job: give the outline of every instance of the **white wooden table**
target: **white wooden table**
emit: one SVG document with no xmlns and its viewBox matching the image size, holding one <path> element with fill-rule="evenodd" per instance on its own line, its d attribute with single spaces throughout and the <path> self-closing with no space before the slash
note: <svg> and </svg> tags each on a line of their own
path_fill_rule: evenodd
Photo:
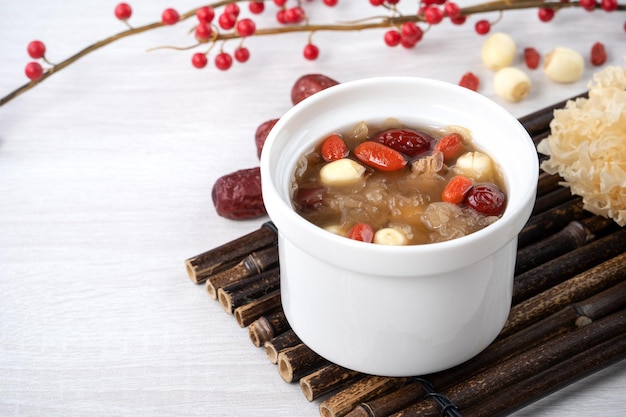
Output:
<svg viewBox="0 0 626 417">
<path fill-rule="evenodd" d="M 539 70 L 531 72 L 534 88 L 525 102 L 508 104 L 493 95 L 490 71 L 482 67 L 479 50 L 484 39 L 473 32 L 474 17 L 464 27 L 443 24 L 428 31 L 422 43 L 412 51 L 382 45 L 382 30 L 338 34 L 318 32 L 313 39 L 322 51 L 319 60 L 310 63 L 300 57 L 307 33 L 248 39 L 251 61 L 221 73 L 212 66 L 200 71 L 190 67 L 190 53 L 169 50 L 146 53 L 147 48 L 164 45 L 189 45 L 190 21 L 119 41 L 88 56 L 0 108 L 0 416 L 319 416 L 317 404 L 307 402 L 297 386 L 283 382 L 262 351 L 252 346 L 245 331 L 186 276 L 183 260 L 256 229 L 266 218 L 240 222 L 218 218 L 211 203 L 211 187 L 217 178 L 235 170 L 258 165 L 253 132 L 262 121 L 278 117 L 290 107 L 290 85 L 302 74 L 320 72 L 342 81 L 378 75 L 414 75 L 454 82 L 471 69 L 482 78 L 482 91 L 518 117 L 584 91 L 593 68 L 588 67 L 583 81 L 563 86 L 548 81 Z M 65 1 L 23 0 L 0 3 L 0 97 L 25 83 L 26 43 L 37 38 L 47 43 L 49 61 L 60 61 L 97 40 L 125 29 L 113 16 L 114 1 Z M 596 40 L 607 44 L 610 64 L 623 65 L 626 51 L 625 13 L 585 12 L 578 9 L 562 11 L 551 24 L 538 22 L 535 11 L 506 12 L 494 30 L 506 31 L 517 40 L 520 48 L 532 45 L 544 53 L 556 46 L 570 46 L 585 55 Z M 516 413 L 520 416 L 622 416 L 626 386 L 626 363 L 617 364 Z M 379 13 L 364 0 L 344 0 L 333 10 L 317 1 L 305 4 L 313 21 L 331 22 Z M 173 5 L 183 12 L 202 4 L 191 1 L 135 0 L 132 24 L 140 25 L 158 20 L 163 9 Z M 256 18 L 259 23 L 272 21 L 273 12 Z M 403 0 L 411 11 L 418 7 L 409 0 Z"/>
</svg>

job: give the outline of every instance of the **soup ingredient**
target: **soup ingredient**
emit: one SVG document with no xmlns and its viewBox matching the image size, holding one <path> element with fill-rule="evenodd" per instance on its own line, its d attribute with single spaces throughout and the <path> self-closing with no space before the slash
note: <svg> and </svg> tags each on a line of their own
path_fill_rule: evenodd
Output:
<svg viewBox="0 0 626 417">
<path fill-rule="evenodd" d="M 339 84 L 339 82 L 329 77 L 322 74 L 307 74 L 297 79 L 292 88 L 291 93 L 291 100 L 294 105 L 308 97 L 318 92 L 335 85 Z"/>
<path fill-rule="evenodd" d="M 387 146 L 377 142 L 371 141 L 367 141 L 358 145 L 354 150 L 354 155 L 362 162 L 369 166 L 380 170 L 389 172 L 399 170 L 405 167 L 407 162 L 403 155 L 399 152 Z"/>
<path fill-rule="evenodd" d="M 494 81 L 494 91 L 501 97 L 512 102 L 518 102 L 525 98 L 529 93 L 531 89 L 531 81 L 527 74 L 515 67 L 507 67 L 500 70 L 495 74 Z"/>
<path fill-rule="evenodd" d="M 365 223 L 357 223 L 350 229 L 347 236 L 351 239 L 369 243 L 373 242 L 374 233 L 373 228 L 369 225 Z"/>
<path fill-rule="evenodd" d="M 592 65 L 596 66 L 600 66 L 605 63 L 607 59 L 607 55 L 606 50 L 604 44 L 600 42 L 595 42 L 591 48 L 590 59 Z"/>
<path fill-rule="evenodd" d="M 516 55 L 516 43 L 510 35 L 502 32 L 496 32 L 489 36 L 484 42 L 481 49 L 481 57 L 484 64 L 489 68 L 496 71 L 511 65 Z"/>
<path fill-rule="evenodd" d="M 473 91 L 477 91 L 480 85 L 480 81 L 478 77 L 473 73 L 471 72 L 466 72 L 461 78 L 459 82 L 459 85 L 463 87 L 467 88 Z"/>
<path fill-rule="evenodd" d="M 322 184 L 329 186 L 343 186 L 352 184 L 362 179 L 365 172 L 365 167 L 353 160 L 345 158 L 330 162 L 322 167 L 319 173 Z"/>
<path fill-rule="evenodd" d="M 215 183 L 212 190 L 212 199 L 217 213 L 222 217 L 235 220 L 247 219 L 259 217 L 266 214 L 265 208 L 262 196 L 261 187 L 260 167 L 239 170 L 221 177 Z"/>
<path fill-rule="evenodd" d="M 554 110 L 554 118 L 550 125 L 550 135 L 538 144 L 539 152 L 550 157 L 541 164 L 542 169 L 551 174 L 559 174 L 564 180 L 564 185 L 569 186 L 572 193 L 582 197 L 584 208 L 592 213 L 613 219 L 621 226 L 626 226 L 626 69 L 615 66 L 609 66 L 594 75 L 589 85 L 589 97 L 568 101 L 563 109 Z"/>
<path fill-rule="evenodd" d="M 262 123 L 263 124 L 259 125 L 255 133 L 255 141 L 257 152 L 257 156 L 260 158 L 264 144 L 270 131 L 278 121 L 280 119 L 276 118 L 277 119 L 271 119 Z"/>
<path fill-rule="evenodd" d="M 473 181 L 469 178 L 463 175 L 457 175 L 452 178 L 445 187 L 442 193 L 441 197 L 442 201 L 454 204 L 461 204 L 464 200 L 468 192 L 472 189 L 473 185 Z"/>
<path fill-rule="evenodd" d="M 583 74 L 585 65 L 582 55 L 576 51 L 572 49 L 564 47 L 555 48 L 545 56 L 544 65 L 544 73 L 553 81 L 561 83 L 571 83 L 580 79 Z"/>
<path fill-rule="evenodd" d="M 524 60 L 527 67 L 528 68 L 533 70 L 538 68 L 540 62 L 541 56 L 537 50 L 533 47 L 528 47 L 524 49 Z"/>
<path fill-rule="evenodd" d="M 470 151 L 472 152 L 467 152 L 458 158 L 454 167 L 454 172 L 458 175 L 463 175 L 478 182 L 493 181 L 495 177 L 495 168 L 491 158 L 487 155 L 478 151 Z"/>
<path fill-rule="evenodd" d="M 328 162 L 338 160 L 344 158 L 349 155 L 349 150 L 347 145 L 345 141 L 337 134 L 331 134 L 322 142 L 321 149 L 321 155 L 324 160 Z"/>
<path fill-rule="evenodd" d="M 373 242 L 378 244 L 398 246 L 408 244 L 408 239 L 404 233 L 396 229 L 391 227 L 386 227 L 388 228 L 383 228 L 376 231 L 373 238 Z"/>
<path fill-rule="evenodd" d="M 371 140 L 385 145 L 411 158 L 413 158 L 425 152 L 430 150 L 433 140 L 432 136 L 417 131 L 413 129 L 403 128 L 392 128 L 379 133 Z"/>
<path fill-rule="evenodd" d="M 488 216 L 498 216 L 503 213 L 506 205 L 506 196 L 499 188 L 492 184 L 480 184 L 482 185 L 477 185 L 470 189 L 465 199 L 466 204 L 478 212 Z"/>
<path fill-rule="evenodd" d="M 435 151 L 442 152 L 444 157 L 444 162 L 450 161 L 457 158 L 459 156 L 467 149 L 462 137 L 459 133 L 450 133 L 441 138 L 435 145 L 433 150 Z"/>
</svg>

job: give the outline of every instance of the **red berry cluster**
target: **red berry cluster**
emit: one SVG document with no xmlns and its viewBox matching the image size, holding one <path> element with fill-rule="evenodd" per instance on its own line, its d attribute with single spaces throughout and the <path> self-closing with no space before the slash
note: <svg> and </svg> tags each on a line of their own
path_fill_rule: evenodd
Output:
<svg viewBox="0 0 626 417">
<path fill-rule="evenodd" d="M 46 61 L 45 57 L 46 47 L 44 43 L 38 40 L 34 40 L 29 43 L 27 47 L 27 52 L 29 56 L 33 59 L 42 59 Z M 39 79 L 43 76 L 44 70 L 42 66 L 39 62 L 33 61 L 27 64 L 25 68 L 25 74 L 29 79 L 34 81 Z"/>
</svg>

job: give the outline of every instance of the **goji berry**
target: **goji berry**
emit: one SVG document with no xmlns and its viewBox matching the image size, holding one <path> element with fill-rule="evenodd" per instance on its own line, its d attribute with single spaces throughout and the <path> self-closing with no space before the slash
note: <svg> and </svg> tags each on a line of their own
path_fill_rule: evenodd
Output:
<svg viewBox="0 0 626 417">
<path fill-rule="evenodd" d="M 372 243 L 374 234 L 373 228 L 369 225 L 365 223 L 356 223 L 350 230 L 347 237 L 351 239 L 368 243 Z"/>
<path fill-rule="evenodd" d="M 466 145 L 464 144 L 463 139 L 461 135 L 457 133 L 450 133 L 443 137 L 436 143 L 434 147 L 434 151 L 438 151 L 443 153 L 444 157 L 444 161 L 449 161 L 454 159 L 461 155 L 466 149 Z"/>
<path fill-rule="evenodd" d="M 471 72 L 466 72 L 461 78 L 459 84 L 461 86 L 469 89 L 473 91 L 477 91 L 479 87 L 480 83 L 479 79 L 475 74 Z"/>
<path fill-rule="evenodd" d="M 347 145 L 345 141 L 337 134 L 331 134 L 322 142 L 321 149 L 321 156 L 325 161 L 329 162 L 341 159 L 345 157 L 349 154 L 349 150 Z"/>
<path fill-rule="evenodd" d="M 433 139 L 430 135 L 418 132 L 416 130 L 404 128 L 394 128 L 383 131 L 377 134 L 372 140 L 383 144 L 411 158 L 413 158 L 429 150 L 430 150 Z"/>
<path fill-rule="evenodd" d="M 471 179 L 465 176 L 461 175 L 457 175 L 452 178 L 448 183 L 444 189 L 441 196 L 442 201 L 454 204 L 459 204 L 463 202 L 467 193 L 473 188 L 473 183 Z"/>
<path fill-rule="evenodd" d="M 607 55 L 606 50 L 604 44 L 600 42 L 593 43 L 591 50 L 591 57 L 590 55 L 591 63 L 595 66 L 600 66 L 605 63 L 607 59 Z"/>
<path fill-rule="evenodd" d="M 538 68 L 540 61 L 541 57 L 539 53 L 535 48 L 531 47 L 528 47 L 524 49 L 524 58 L 526 66 L 530 69 L 534 69 Z"/>
<path fill-rule="evenodd" d="M 354 155 L 362 162 L 370 166 L 378 169 L 382 171 L 386 171 L 390 172 L 399 170 L 405 167 L 407 162 L 403 155 L 399 152 L 387 146 L 377 142 L 371 141 L 366 141 L 357 146 L 354 151 Z"/>
</svg>

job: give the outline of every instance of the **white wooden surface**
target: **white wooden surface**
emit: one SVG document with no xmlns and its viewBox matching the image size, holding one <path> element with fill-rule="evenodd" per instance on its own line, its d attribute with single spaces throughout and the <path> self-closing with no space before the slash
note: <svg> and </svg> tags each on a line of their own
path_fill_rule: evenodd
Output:
<svg viewBox="0 0 626 417">
<path fill-rule="evenodd" d="M 493 96 L 489 71 L 482 67 L 479 51 L 483 39 L 472 32 L 474 18 L 463 28 L 445 24 L 432 28 L 415 50 L 390 49 L 381 44 L 382 31 L 338 34 L 318 33 L 313 38 L 322 50 L 319 60 L 310 63 L 299 56 L 308 34 L 249 39 L 252 60 L 222 73 L 213 68 L 198 71 L 190 66 L 190 52 L 162 51 L 146 53 L 147 48 L 163 45 L 188 45 L 190 22 L 125 39 L 91 54 L 0 109 L 0 416 L 319 416 L 317 404 L 307 402 L 297 386 L 283 382 L 262 351 L 253 347 L 243 329 L 186 276 L 183 260 L 256 229 L 265 219 L 241 222 L 222 219 L 213 211 L 210 190 L 218 176 L 258 164 L 253 135 L 260 122 L 279 116 L 290 107 L 289 91 L 294 80 L 305 73 L 321 72 L 342 81 L 378 75 L 415 75 L 455 82 L 468 70 L 475 71 L 483 80 L 482 92 L 502 104 L 517 117 L 582 92 L 593 69 L 587 68 L 583 82 L 561 86 L 548 81 L 539 70 L 530 73 L 535 85 L 529 99 L 517 104 L 506 103 Z M 29 59 L 24 48 L 32 38 L 46 42 L 50 61 L 60 61 L 91 43 L 124 29 L 112 14 L 116 1 L 72 0 L 61 2 L 23 0 L 0 2 L 0 96 L 26 82 L 22 69 Z M 570 46 L 586 55 L 592 43 L 600 39 L 607 45 L 611 64 L 622 65 L 626 42 L 623 13 L 586 12 L 566 9 L 547 25 L 536 20 L 535 11 L 507 12 L 495 29 L 510 33 L 522 47 L 534 46 L 544 53 L 556 45 Z M 515 414 L 521 416 L 622 415 L 626 387 L 626 364 L 618 364 L 563 390 Z M 316 2 L 306 4 L 312 20 L 330 22 L 377 14 L 365 0 L 343 0 L 332 10 Z M 160 0 L 135 0 L 132 23 L 139 25 L 159 19 L 162 10 L 174 4 Z M 200 5 L 192 0 L 178 0 L 174 6 L 183 12 Z M 259 24 L 272 21 L 273 12 L 257 18 Z M 408 10 L 417 9 L 413 1 L 402 0 Z"/>
</svg>

